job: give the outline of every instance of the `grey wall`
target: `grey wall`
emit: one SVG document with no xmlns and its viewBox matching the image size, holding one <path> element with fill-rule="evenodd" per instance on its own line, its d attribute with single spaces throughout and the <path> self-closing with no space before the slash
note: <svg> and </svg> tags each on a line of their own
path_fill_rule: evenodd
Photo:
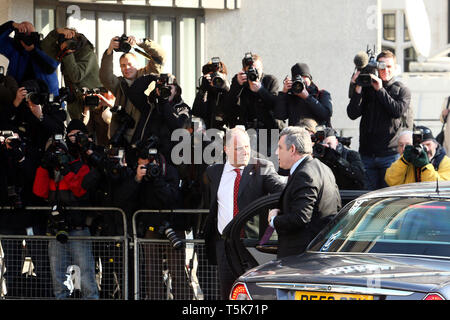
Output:
<svg viewBox="0 0 450 320">
<path fill-rule="evenodd" d="M 228 67 L 230 79 L 241 67 L 241 60 L 245 52 L 252 51 L 262 56 L 265 72 L 275 75 L 281 83 L 285 76 L 289 74 L 291 66 L 297 62 L 304 62 L 309 65 L 315 81 L 319 87 L 331 92 L 334 103 L 333 127 L 344 129 L 353 134 L 359 125 L 359 121 L 351 121 L 346 114 L 346 107 L 348 103 L 348 86 L 351 75 L 354 69 L 353 58 L 358 51 L 366 49 L 366 44 L 377 44 L 377 34 L 376 25 L 371 25 L 376 19 L 376 0 L 243 0 L 240 10 L 230 11 L 206 10 L 206 59 L 219 55 Z"/>
</svg>

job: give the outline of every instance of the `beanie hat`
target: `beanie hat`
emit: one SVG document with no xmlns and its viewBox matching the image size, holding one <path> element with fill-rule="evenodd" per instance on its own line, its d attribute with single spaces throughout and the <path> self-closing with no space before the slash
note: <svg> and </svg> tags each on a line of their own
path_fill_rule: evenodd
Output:
<svg viewBox="0 0 450 320">
<path fill-rule="evenodd" d="M 418 126 L 417 125 L 416 130 L 420 130 L 422 133 L 423 141 L 431 140 L 435 140 L 434 135 L 433 137 L 432 131 L 428 128 L 424 126 Z"/>
<path fill-rule="evenodd" d="M 68 133 L 72 131 L 73 130 L 79 130 L 85 133 L 89 132 L 88 131 L 86 125 L 79 119 L 72 119 L 68 125 L 67 127 L 67 131 Z"/>
<path fill-rule="evenodd" d="M 310 70 L 308 65 L 304 63 L 298 63 L 291 67 L 291 69 L 292 79 L 295 79 L 297 75 L 305 76 L 309 77 L 312 81 L 312 78 Z"/>
</svg>

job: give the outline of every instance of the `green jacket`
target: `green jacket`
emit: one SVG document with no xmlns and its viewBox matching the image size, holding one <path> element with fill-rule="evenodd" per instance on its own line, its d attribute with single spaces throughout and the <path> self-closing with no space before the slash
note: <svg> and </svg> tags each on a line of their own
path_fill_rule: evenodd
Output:
<svg viewBox="0 0 450 320">
<path fill-rule="evenodd" d="M 84 45 L 74 53 L 64 56 L 61 61 L 61 70 L 64 77 L 65 86 L 70 88 L 72 93 L 74 93 L 76 98 L 74 102 L 68 104 L 68 111 L 71 119 L 82 119 L 82 115 L 84 107 L 81 89 L 86 88 L 92 89 L 102 87 L 99 77 L 99 67 L 97 57 L 94 50 L 94 47 L 87 39 Z M 56 59 L 60 51 L 60 48 L 57 42 L 58 34 L 56 30 L 52 30 L 41 43 L 41 48 L 51 57 Z"/>
</svg>

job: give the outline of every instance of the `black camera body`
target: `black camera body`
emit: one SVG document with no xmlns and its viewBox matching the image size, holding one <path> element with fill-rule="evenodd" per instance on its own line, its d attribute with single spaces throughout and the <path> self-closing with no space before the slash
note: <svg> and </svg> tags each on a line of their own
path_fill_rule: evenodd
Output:
<svg viewBox="0 0 450 320">
<path fill-rule="evenodd" d="M 428 153 L 428 151 L 427 147 L 422 144 L 424 137 L 422 130 L 414 130 L 413 133 L 413 147 L 412 152 L 413 156 L 413 160 L 419 158 L 422 153 L 423 152 Z"/>
<path fill-rule="evenodd" d="M 44 154 L 42 161 L 42 167 L 52 171 L 54 170 L 62 172 L 66 171 L 69 165 L 71 159 L 62 135 L 57 133 L 53 138 L 51 145 L 49 146 Z"/>
<path fill-rule="evenodd" d="M 34 87 L 29 87 L 25 86 L 25 90 L 27 91 L 26 98 L 25 96 L 26 101 L 31 101 L 33 104 L 38 105 L 43 105 L 47 103 L 49 99 L 49 94 L 45 92 L 39 92 L 41 91 Z"/>
<path fill-rule="evenodd" d="M 66 39 L 64 34 L 58 34 L 57 43 L 60 45 L 64 43 L 66 43 L 66 50 L 71 50 L 75 51 L 79 49 L 81 45 L 81 43 L 77 36 L 71 39 Z"/>
<path fill-rule="evenodd" d="M 83 88 L 81 91 L 83 95 L 83 101 L 85 106 L 92 107 L 97 107 L 100 102 L 100 98 L 96 95 L 99 94 L 105 93 L 108 91 L 104 88 L 95 88 L 91 89 L 87 88 Z"/>
<path fill-rule="evenodd" d="M 37 32 L 32 32 L 29 34 L 19 32 L 18 29 L 14 29 L 15 33 L 14 38 L 17 42 L 23 41 L 27 46 L 36 45 L 40 42 L 40 34 Z"/>
<path fill-rule="evenodd" d="M 114 51 L 119 52 L 127 53 L 131 50 L 132 46 L 131 45 L 128 41 L 128 38 L 126 34 L 124 34 L 117 40 L 119 43 L 119 48 L 115 49 L 114 50 Z"/>
<path fill-rule="evenodd" d="M 224 89 L 226 86 L 226 80 L 223 75 L 220 71 L 220 58 L 218 57 L 213 57 L 211 61 L 212 61 L 212 68 L 213 72 L 211 75 L 211 82 L 213 87 L 217 89 Z"/>
<path fill-rule="evenodd" d="M 368 57 L 368 64 L 359 68 L 360 74 L 356 80 L 356 84 L 362 87 L 369 87 L 371 86 L 373 81 L 371 77 L 371 75 L 379 76 L 378 75 L 378 70 L 381 69 L 385 69 L 387 65 L 383 62 L 378 62 L 376 59 L 375 50 L 376 49 L 372 50 L 368 48 L 367 49 L 366 53 Z"/>
<path fill-rule="evenodd" d="M 296 77 L 292 79 L 292 86 L 290 90 L 290 93 L 295 94 L 301 94 L 306 86 L 306 84 L 302 76 L 301 75 L 297 75 Z"/>
<path fill-rule="evenodd" d="M 168 99 L 171 95 L 171 88 L 168 86 L 173 84 L 173 79 L 171 76 L 170 78 L 168 74 L 160 74 L 160 75 L 156 82 L 156 87 L 159 91 L 159 97 L 164 100 Z"/>
<path fill-rule="evenodd" d="M 260 75 L 259 74 L 256 68 L 254 68 L 254 62 L 253 55 L 251 52 L 247 52 L 249 53 L 246 53 L 243 59 L 243 65 L 246 70 L 245 74 L 246 74 L 248 81 L 252 81 L 253 82 L 258 80 Z"/>
</svg>

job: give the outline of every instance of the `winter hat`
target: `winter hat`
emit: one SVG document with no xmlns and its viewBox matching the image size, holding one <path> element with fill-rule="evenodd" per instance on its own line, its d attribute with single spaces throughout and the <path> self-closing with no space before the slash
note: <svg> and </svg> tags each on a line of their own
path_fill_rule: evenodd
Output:
<svg viewBox="0 0 450 320">
<path fill-rule="evenodd" d="M 306 76 L 310 78 L 312 81 L 312 78 L 310 70 L 308 65 L 304 63 L 298 63 L 291 67 L 292 80 L 293 79 L 295 79 L 297 75 Z"/>
<path fill-rule="evenodd" d="M 86 125 L 79 119 L 72 119 L 68 125 L 67 127 L 67 131 L 68 133 L 72 131 L 73 130 L 79 130 L 85 133 L 89 132 L 88 131 Z"/>
</svg>

